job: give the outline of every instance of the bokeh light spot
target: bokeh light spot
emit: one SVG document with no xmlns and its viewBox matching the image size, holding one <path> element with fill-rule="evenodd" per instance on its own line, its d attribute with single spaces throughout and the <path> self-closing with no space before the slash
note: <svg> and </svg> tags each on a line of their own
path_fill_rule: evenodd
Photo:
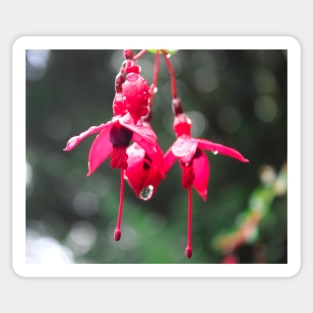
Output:
<svg viewBox="0 0 313 313">
<path fill-rule="evenodd" d="M 265 68 L 259 68 L 254 71 L 254 81 L 255 87 L 258 93 L 263 94 L 269 94 L 273 92 L 274 92 L 277 87 L 277 82 L 275 77 L 272 72 L 269 69 Z"/>
<path fill-rule="evenodd" d="M 97 231 L 95 227 L 90 223 L 85 221 L 81 221 L 76 223 L 72 226 L 67 239 L 68 244 L 71 248 L 75 254 L 77 256 L 81 256 L 85 254 L 92 248 L 96 241 L 97 237 Z"/>
<path fill-rule="evenodd" d="M 255 102 L 254 106 L 254 110 L 256 115 L 259 119 L 260 120 L 264 122 L 270 122 L 274 120 L 277 115 L 278 111 L 277 105 L 275 101 L 272 97 L 266 96 L 260 96 Z"/>
<path fill-rule="evenodd" d="M 26 53 L 26 76 L 27 80 L 35 81 L 41 79 L 44 75 L 46 72 L 50 57 L 50 50 L 27 50 Z"/>
<path fill-rule="evenodd" d="M 49 264 L 53 265 L 62 264 L 73 263 L 74 261 L 72 251 L 66 247 L 62 245 L 55 239 L 49 236 L 42 235 L 31 229 L 26 230 L 26 245 L 27 249 L 26 258 L 27 263 L 38 264 Z"/>
<path fill-rule="evenodd" d="M 32 181 L 33 173 L 31 165 L 26 161 L 26 185 L 29 186 Z"/>
<path fill-rule="evenodd" d="M 80 192 L 75 195 L 73 199 L 73 207 L 76 213 L 81 216 L 84 217 L 88 217 L 93 215 L 97 212 L 99 208 L 99 204 L 97 199 L 93 193 L 89 192 Z"/>
<path fill-rule="evenodd" d="M 207 130 L 208 126 L 208 121 L 205 115 L 198 111 L 188 111 L 190 112 L 186 112 L 187 116 L 191 119 L 192 123 L 192 130 L 191 128 L 192 136 L 194 137 L 198 137 L 200 136 Z"/>
</svg>

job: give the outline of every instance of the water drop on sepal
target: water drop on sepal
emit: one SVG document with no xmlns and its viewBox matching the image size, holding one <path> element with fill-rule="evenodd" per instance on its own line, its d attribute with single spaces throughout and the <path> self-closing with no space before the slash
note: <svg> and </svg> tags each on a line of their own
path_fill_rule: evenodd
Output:
<svg viewBox="0 0 313 313">
<path fill-rule="evenodd" d="M 151 185 L 149 185 L 145 187 L 140 191 L 139 195 L 140 199 L 146 201 L 151 199 L 153 195 L 154 187 Z"/>
</svg>

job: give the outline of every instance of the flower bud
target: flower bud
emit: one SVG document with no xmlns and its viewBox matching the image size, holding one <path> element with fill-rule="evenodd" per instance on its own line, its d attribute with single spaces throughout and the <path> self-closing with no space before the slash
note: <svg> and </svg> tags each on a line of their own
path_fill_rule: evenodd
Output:
<svg viewBox="0 0 313 313">
<path fill-rule="evenodd" d="M 147 115 L 149 110 L 148 107 L 148 103 L 150 95 L 149 91 L 149 87 L 147 82 L 142 76 L 137 73 L 132 72 L 127 75 L 125 83 L 123 85 L 123 90 L 122 95 L 124 96 L 125 100 L 126 109 L 134 119 L 136 121 L 143 117 Z"/>
</svg>

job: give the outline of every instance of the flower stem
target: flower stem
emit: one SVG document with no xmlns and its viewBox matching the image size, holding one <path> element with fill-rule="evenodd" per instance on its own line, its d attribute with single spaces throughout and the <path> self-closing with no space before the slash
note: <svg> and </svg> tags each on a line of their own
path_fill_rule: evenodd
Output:
<svg viewBox="0 0 313 313">
<path fill-rule="evenodd" d="M 169 59 L 165 50 L 161 50 L 161 51 L 163 55 L 169 71 L 171 78 L 172 97 L 173 99 L 177 98 L 177 93 L 176 82 L 175 73 L 172 65 Z"/>
<path fill-rule="evenodd" d="M 155 89 L 157 86 L 159 70 L 160 59 L 159 54 L 159 50 L 157 50 L 155 58 L 154 71 L 154 73 L 152 83 L 150 87 L 150 95 L 151 95 L 150 99 L 150 103 L 149 104 L 151 109 L 153 102 L 153 98 L 156 91 Z"/>
<path fill-rule="evenodd" d="M 187 240 L 186 255 L 189 258 L 191 258 L 192 254 L 192 189 L 191 185 L 188 189 L 188 216 L 187 235 Z"/>
<path fill-rule="evenodd" d="M 116 228 L 114 232 L 114 239 L 117 241 L 119 241 L 121 237 L 121 225 L 123 208 L 124 194 L 124 171 L 125 170 L 121 169 L 120 174 L 120 200 L 119 207 L 117 224 Z"/>
<path fill-rule="evenodd" d="M 137 60 L 149 50 L 146 49 L 144 49 L 142 50 L 133 57 L 133 60 L 136 61 Z"/>
</svg>

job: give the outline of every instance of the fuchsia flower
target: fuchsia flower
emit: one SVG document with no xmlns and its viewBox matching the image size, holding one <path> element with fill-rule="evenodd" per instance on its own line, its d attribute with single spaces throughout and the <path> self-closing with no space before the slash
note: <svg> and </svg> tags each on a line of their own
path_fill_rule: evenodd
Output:
<svg viewBox="0 0 313 313">
<path fill-rule="evenodd" d="M 165 154 L 164 159 L 165 171 L 167 172 L 178 158 L 180 166 L 182 170 L 182 184 L 185 189 L 192 185 L 202 198 L 205 200 L 207 199 L 207 189 L 210 173 L 209 162 L 204 150 L 210 151 L 214 154 L 222 154 L 236 159 L 242 162 L 248 162 L 248 160 L 241 155 L 238 151 L 232 148 L 203 139 L 191 137 L 190 132 L 192 124 L 190 119 L 183 113 L 175 117 L 174 127 L 177 138 L 176 140 Z"/>
<path fill-rule="evenodd" d="M 219 153 L 236 159 L 242 162 L 249 162 L 237 150 L 203 139 L 191 137 L 191 121 L 183 112 L 180 99 L 177 97 L 175 77 L 173 69 L 165 50 L 157 50 L 153 81 L 150 87 L 147 82 L 140 74 L 140 68 L 135 61 L 147 50 L 143 50 L 135 56 L 131 50 L 124 50 L 125 60 L 115 80 L 115 96 L 113 100 L 113 110 L 114 116 L 107 123 L 91 127 L 77 136 L 71 137 L 63 151 L 72 151 L 82 140 L 91 135 L 98 134 L 90 147 L 88 159 L 88 176 L 92 175 L 109 156 L 111 168 L 120 168 L 120 200 L 117 224 L 114 234 L 115 240 L 119 240 L 121 236 L 121 227 L 124 193 L 124 180 L 126 180 L 138 198 L 142 200 L 149 200 L 154 196 L 160 183 L 177 159 L 182 171 L 182 185 L 188 192 L 188 215 L 186 255 L 189 259 L 192 255 L 191 237 L 192 223 L 192 186 L 205 201 L 207 198 L 207 190 L 210 172 L 209 163 L 205 151 L 210 151 L 215 154 Z M 159 55 L 161 51 L 168 66 L 172 82 L 172 87 L 174 119 L 174 129 L 177 139 L 163 157 L 162 151 L 158 144 L 157 137 L 150 125 L 153 95 L 156 89 L 159 66 Z"/>
<path fill-rule="evenodd" d="M 191 132 L 192 122 L 183 112 L 180 99 L 177 98 L 173 100 L 173 109 L 175 113 L 174 123 L 173 127 L 177 138 L 173 144 L 168 150 L 164 156 L 165 173 L 169 170 L 177 159 L 182 171 L 182 186 L 188 190 L 188 235 L 186 251 L 186 255 L 190 258 L 192 254 L 191 239 L 192 198 L 192 186 L 198 193 L 205 201 L 207 198 L 207 190 L 210 173 L 209 162 L 204 150 L 210 151 L 214 154 L 222 154 L 236 159 L 242 162 L 250 162 L 245 158 L 235 149 L 219 144 L 203 139 L 191 137 Z"/>
<path fill-rule="evenodd" d="M 161 148 L 157 145 L 154 146 L 158 150 L 158 154 L 148 154 L 141 146 L 136 143 L 134 143 L 127 148 L 128 162 L 128 166 L 125 172 L 125 179 L 126 179 L 138 198 L 145 201 L 151 199 L 155 195 L 157 188 L 161 181 L 161 180 L 165 178 L 165 174 L 163 162 L 163 157 Z M 145 122 L 144 126 L 152 130 L 150 124 Z M 157 137 L 155 137 L 155 142 L 157 142 Z M 162 159 L 158 158 L 162 154 Z"/>
<path fill-rule="evenodd" d="M 142 118 L 149 114 L 149 100 L 150 96 L 149 87 L 145 79 L 139 74 L 140 70 L 139 66 L 133 61 L 134 56 L 131 50 L 125 50 L 125 55 L 126 59 L 121 70 L 117 75 L 115 81 L 115 89 L 116 93 L 113 102 L 113 111 L 114 115 L 112 119 L 106 123 L 98 126 L 93 126 L 79 135 L 73 137 L 68 141 L 64 151 L 70 151 L 76 147 L 79 143 L 87 137 L 94 134 L 98 134 L 91 146 L 88 158 L 88 176 L 95 172 L 104 161 L 110 156 L 110 164 L 112 168 L 121 168 L 120 181 L 120 204 L 117 225 L 114 235 L 115 240 L 119 240 L 121 236 L 121 224 L 124 193 L 124 179 L 127 179 L 129 183 L 139 198 L 146 200 L 150 199 L 154 195 L 156 188 L 160 181 L 164 177 L 163 158 L 162 151 L 157 142 L 157 137 L 148 123 L 143 123 Z M 129 147 L 131 141 L 134 141 L 133 145 Z"/>
<path fill-rule="evenodd" d="M 128 180 L 138 196 L 144 192 L 138 188 L 146 188 L 145 183 L 134 169 L 140 167 L 140 161 L 138 164 L 138 159 L 141 159 L 143 154 L 146 161 L 153 160 L 153 165 L 148 172 L 152 171 L 164 177 L 162 151 L 157 142 L 157 138 L 151 127 L 147 126 L 140 122 L 136 124 L 128 112 L 125 116 L 114 116 L 111 121 L 101 125 L 91 127 L 86 131 L 77 136 L 72 137 L 68 142 L 64 151 L 70 151 L 76 147 L 79 143 L 87 137 L 94 134 L 99 133 L 93 142 L 89 151 L 88 164 L 89 172 L 88 170 L 87 177 L 96 171 L 101 164 L 110 156 L 111 162 L 110 164 L 112 168 L 121 168 L 121 180 L 120 203 L 119 216 L 117 228 L 115 234 L 115 239 L 119 240 L 121 235 L 120 228 L 123 201 L 124 185 L 124 176 L 126 170 Z M 156 180 L 146 179 L 146 182 L 154 188 L 157 186 Z M 126 152 L 131 140 L 138 146 L 135 151 L 131 148 Z M 130 168 L 127 173 L 128 163 L 130 161 Z M 128 151 L 130 154 L 130 158 L 128 161 Z M 153 196 L 149 194 L 149 199 Z M 143 162 L 142 167 L 146 166 Z"/>
</svg>

